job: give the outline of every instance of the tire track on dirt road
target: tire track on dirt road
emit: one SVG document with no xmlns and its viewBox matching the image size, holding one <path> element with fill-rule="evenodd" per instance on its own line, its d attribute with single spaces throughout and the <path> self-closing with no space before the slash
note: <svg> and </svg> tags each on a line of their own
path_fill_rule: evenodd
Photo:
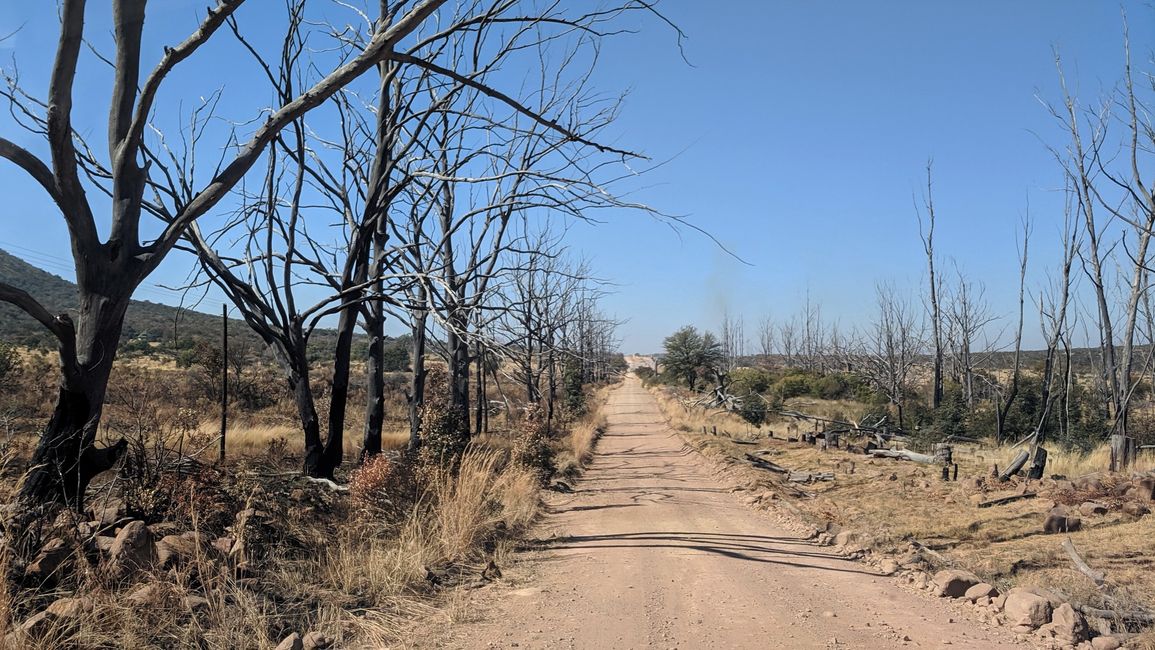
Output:
<svg viewBox="0 0 1155 650">
<path fill-rule="evenodd" d="M 552 498 L 550 512 L 535 532 L 540 548 L 507 572 L 510 584 L 497 584 L 475 591 L 470 600 L 479 620 L 447 629 L 436 647 L 467 648 L 517 647 L 522 648 L 950 648 L 989 649 L 1022 647 L 1005 631 L 983 627 L 946 602 L 906 590 L 862 564 L 849 561 L 786 530 L 765 514 L 746 508 L 710 475 L 708 464 L 667 427 L 653 397 L 632 376 L 612 392 L 606 407 L 608 426 L 595 459 L 573 493 Z"/>
</svg>

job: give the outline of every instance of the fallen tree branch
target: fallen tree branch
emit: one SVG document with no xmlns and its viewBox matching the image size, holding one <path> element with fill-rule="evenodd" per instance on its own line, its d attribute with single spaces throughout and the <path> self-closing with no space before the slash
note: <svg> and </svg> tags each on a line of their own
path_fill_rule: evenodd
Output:
<svg viewBox="0 0 1155 650">
<path fill-rule="evenodd" d="M 935 462 L 935 457 L 906 450 L 874 449 L 868 452 L 869 455 L 876 457 L 894 458 L 927 464 L 931 464 Z"/>
<path fill-rule="evenodd" d="M 830 472 L 820 472 L 816 473 L 806 472 L 791 472 L 788 477 L 788 481 L 792 482 L 809 483 L 819 481 L 834 481 L 834 474 Z"/>
<path fill-rule="evenodd" d="M 1092 569 L 1080 555 L 1069 536 L 1063 541 L 1062 546 L 1078 570 L 1092 580 L 1099 587 L 1103 587 L 1106 581 L 1106 577 L 1105 573 Z"/>
<path fill-rule="evenodd" d="M 979 508 L 986 508 L 998 505 L 1003 505 L 1025 499 L 1033 498 L 1037 496 L 1037 492 L 1026 492 L 1018 494 L 1010 495 L 981 502 L 978 505 Z"/>
<path fill-rule="evenodd" d="M 1079 609 L 1084 615 L 1126 622 L 1131 622 L 1143 625 L 1150 625 L 1155 624 L 1155 615 L 1149 612 L 1141 611 L 1126 612 L 1111 610 L 1094 608 L 1086 606 L 1079 606 Z"/>
<path fill-rule="evenodd" d="M 757 457 L 748 453 L 744 456 L 756 467 L 777 473 L 784 474 L 788 474 L 792 471 L 763 458 Z"/>
</svg>

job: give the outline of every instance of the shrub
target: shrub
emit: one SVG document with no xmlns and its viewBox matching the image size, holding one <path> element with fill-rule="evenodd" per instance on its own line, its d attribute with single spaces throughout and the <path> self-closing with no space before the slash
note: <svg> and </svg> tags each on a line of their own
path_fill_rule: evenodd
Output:
<svg viewBox="0 0 1155 650">
<path fill-rule="evenodd" d="M 6 391 L 12 388 L 17 381 L 21 368 L 20 359 L 14 346 L 0 340 L 0 391 Z"/>
<path fill-rule="evenodd" d="M 563 373 L 563 387 L 565 399 L 564 408 L 566 414 L 573 419 L 578 418 L 585 413 L 585 397 L 581 364 L 572 361 L 566 364 Z"/>
<path fill-rule="evenodd" d="M 468 414 L 452 406 L 449 397 L 449 380 L 447 371 L 438 365 L 427 370 L 425 392 L 425 401 L 421 412 L 422 444 L 420 455 L 421 463 L 431 463 L 446 467 L 455 467 L 468 443 L 467 436 Z"/>
<path fill-rule="evenodd" d="M 536 475 L 541 485 L 547 485 L 556 472 L 555 452 L 549 441 L 550 433 L 548 425 L 539 408 L 533 407 L 528 410 L 523 421 L 512 451 L 512 461 L 517 465 L 527 469 Z"/>
<path fill-rule="evenodd" d="M 770 388 L 774 381 L 775 377 L 770 371 L 760 368 L 739 368 L 730 373 L 730 378 L 735 390 L 739 392 L 745 392 L 764 393 Z"/>
<path fill-rule="evenodd" d="M 739 406 L 737 410 L 738 415 L 751 424 L 758 426 L 765 422 L 767 413 L 766 401 L 756 393 L 750 392 L 740 396 Z"/>
<path fill-rule="evenodd" d="M 390 520 L 395 520 L 408 511 L 413 502 L 416 491 L 416 483 L 412 459 L 407 456 L 394 460 L 379 454 L 365 459 L 362 464 L 351 472 L 349 481 L 350 499 L 355 511 L 370 520 L 375 520 L 383 516 Z"/>
</svg>

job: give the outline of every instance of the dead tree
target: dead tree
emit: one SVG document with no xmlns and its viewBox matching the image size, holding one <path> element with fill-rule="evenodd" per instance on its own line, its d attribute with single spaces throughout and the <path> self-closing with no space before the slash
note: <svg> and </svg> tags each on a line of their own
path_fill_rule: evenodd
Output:
<svg viewBox="0 0 1155 650">
<path fill-rule="evenodd" d="M 878 311 L 871 329 L 865 334 L 859 362 L 860 371 L 867 380 L 881 392 L 896 409 L 899 428 L 905 429 L 904 409 L 905 396 L 910 386 L 912 370 L 923 350 L 922 329 L 911 307 L 892 286 L 881 284 L 877 288 Z"/>
<path fill-rule="evenodd" d="M 943 397 L 943 366 L 944 362 L 943 341 L 943 319 L 939 301 L 940 283 L 936 275 L 934 246 L 935 214 L 932 187 L 932 162 L 928 162 L 926 168 L 926 193 L 924 197 L 924 206 L 926 213 L 926 222 L 924 226 L 923 212 L 916 207 L 920 237 L 927 260 L 928 274 L 928 292 L 933 351 L 932 408 L 937 409 L 941 404 Z"/>
<path fill-rule="evenodd" d="M 247 137 L 235 135 L 240 146 L 229 148 L 205 183 L 179 161 L 169 161 L 149 139 L 149 127 L 158 93 L 174 69 L 198 51 L 243 4 L 243 0 L 221 0 L 183 42 L 166 48 L 151 72 L 141 81 L 141 47 L 145 21 L 146 0 L 113 0 L 112 7 L 116 46 L 106 157 L 95 152 L 73 128 L 73 84 L 83 49 L 85 1 L 63 0 L 60 7 L 61 29 L 46 102 L 33 101 L 13 84 L 4 92 L 28 127 L 47 139 L 50 155 L 48 163 L 8 138 L 0 138 L 0 156 L 18 166 L 54 200 L 68 227 L 75 264 L 79 308 L 76 319 L 52 315 L 32 296 L 18 288 L 0 284 L 0 299 L 14 304 L 33 316 L 60 341 L 61 385 L 54 413 L 33 456 L 30 475 L 21 487 L 21 498 L 33 502 L 61 501 L 79 506 L 90 478 L 110 468 L 125 447 L 123 443 L 99 450 L 93 444 L 129 301 L 135 291 L 178 243 L 186 228 L 215 207 L 264 155 L 267 147 L 283 130 L 379 62 L 443 4 L 444 0 L 415 1 L 389 25 L 382 26 L 355 56 L 338 64 L 315 83 L 270 110 Z M 82 175 L 109 195 L 111 210 L 107 237 L 101 237 L 94 211 L 86 195 Z M 163 227 L 151 242 L 142 238 L 141 222 L 145 213 L 159 218 Z"/>
</svg>

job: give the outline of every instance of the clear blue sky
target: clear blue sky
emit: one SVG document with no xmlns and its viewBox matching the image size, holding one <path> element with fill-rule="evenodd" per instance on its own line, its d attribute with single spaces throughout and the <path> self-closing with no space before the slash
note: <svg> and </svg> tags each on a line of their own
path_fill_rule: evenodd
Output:
<svg viewBox="0 0 1155 650">
<path fill-rule="evenodd" d="M 597 273 L 619 285 L 605 306 L 623 320 L 624 351 L 656 351 L 663 337 L 684 323 L 716 328 L 720 307 L 745 316 L 749 335 L 762 314 L 786 317 L 798 310 L 806 293 L 846 329 L 868 321 L 876 281 L 891 281 L 914 292 L 925 277 L 911 196 L 921 191 L 926 160 L 934 158 L 942 267 L 952 258 L 973 278 L 984 283 L 996 314 L 1010 314 L 1017 286 L 1014 232 L 1029 200 L 1036 226 L 1031 259 L 1038 276 L 1057 256 L 1061 174 L 1045 144 L 1064 145 L 1063 134 L 1038 100 L 1058 98 L 1053 50 L 1063 54 L 1076 94 L 1091 102 L 1122 73 L 1121 7 L 1128 13 L 1135 60 L 1146 63 L 1155 44 L 1155 11 L 1149 2 L 1032 1 L 932 2 L 670 1 L 662 10 L 686 32 L 684 63 L 673 31 L 656 21 L 640 21 L 640 34 L 613 39 L 604 50 L 596 83 L 606 92 L 630 91 L 621 120 L 614 128 L 616 144 L 643 151 L 663 164 L 641 178 L 631 197 L 686 218 L 713 234 L 747 264 L 730 257 L 700 234 L 683 229 L 680 233 L 639 214 L 604 215 L 607 224 L 574 227 L 570 245 L 592 259 Z M 68 276 L 64 228 L 36 186 L 7 164 L 0 174 L 6 209 L 0 211 L 0 245 Z M 37 91 L 45 82 L 56 28 L 53 2 L 0 3 L 0 35 L 24 27 L 0 47 L 5 66 L 14 54 L 25 79 Z M 203 9 L 204 2 L 154 1 L 151 45 L 179 40 Z M 100 135 L 107 109 L 107 86 L 96 71 L 78 87 L 78 106 L 93 105 L 92 128 Z M 207 93 L 231 77 L 219 74 L 236 52 L 220 48 L 191 77 Z M 89 4 L 91 31 L 108 40 L 107 3 L 97 0 Z M 157 282 L 177 284 L 189 267 L 187 258 L 173 258 L 163 267 Z M 0 115 L 0 132 L 26 142 L 6 117 Z M 166 299 L 167 293 L 146 287 L 141 298 Z M 1027 343 L 1040 341 L 1031 327 Z"/>
</svg>

